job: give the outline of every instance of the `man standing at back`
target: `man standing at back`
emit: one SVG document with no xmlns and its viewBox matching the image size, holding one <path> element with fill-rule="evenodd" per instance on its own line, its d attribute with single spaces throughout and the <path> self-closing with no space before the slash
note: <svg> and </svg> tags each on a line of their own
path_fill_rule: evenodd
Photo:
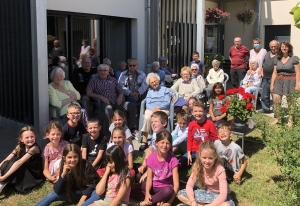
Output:
<svg viewBox="0 0 300 206">
<path fill-rule="evenodd" d="M 202 75 L 203 78 L 204 76 L 205 71 L 205 67 L 204 63 L 200 61 L 199 56 L 199 52 L 194 52 L 193 51 L 192 56 L 193 61 L 190 62 L 190 68 L 192 64 L 197 64 L 199 68 L 198 73 L 198 74 Z"/>
<path fill-rule="evenodd" d="M 248 49 L 246 46 L 242 45 L 242 41 L 240 37 L 236 37 L 235 39 L 234 37 L 234 45 L 230 48 L 229 53 L 229 58 L 231 62 L 231 67 L 230 72 L 232 85 L 236 88 L 239 87 L 240 83 L 240 82 L 244 77 L 246 73 L 247 55 L 249 58 L 250 54 Z"/>
</svg>

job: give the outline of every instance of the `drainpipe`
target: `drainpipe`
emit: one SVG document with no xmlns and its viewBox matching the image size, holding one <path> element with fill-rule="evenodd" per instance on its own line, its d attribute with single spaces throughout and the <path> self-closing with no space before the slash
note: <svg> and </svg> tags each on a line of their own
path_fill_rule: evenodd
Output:
<svg viewBox="0 0 300 206">
<path fill-rule="evenodd" d="M 256 3 L 255 10 L 258 15 L 255 21 L 254 26 L 254 37 L 256 38 L 258 38 L 263 39 L 261 38 L 260 37 L 260 25 L 261 13 L 260 15 L 261 7 L 261 2 L 260 0 L 256 0 Z"/>
<path fill-rule="evenodd" d="M 147 9 L 146 7 L 147 13 L 147 60 L 146 73 L 149 73 L 151 69 L 151 63 L 150 65 L 151 59 L 151 33 L 150 35 L 151 29 L 151 0 L 147 0 Z"/>
</svg>

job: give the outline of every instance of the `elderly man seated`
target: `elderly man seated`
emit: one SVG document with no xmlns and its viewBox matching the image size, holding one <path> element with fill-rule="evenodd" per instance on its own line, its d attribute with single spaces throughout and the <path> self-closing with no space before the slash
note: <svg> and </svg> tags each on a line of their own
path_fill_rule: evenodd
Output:
<svg viewBox="0 0 300 206">
<path fill-rule="evenodd" d="M 169 115 L 169 110 L 171 99 L 171 95 L 167 87 L 162 86 L 159 84 L 160 78 L 158 74 L 154 73 L 149 73 L 146 80 L 147 84 L 153 88 L 149 90 L 146 97 L 146 110 L 145 110 L 143 126 L 141 130 L 142 132 L 142 144 L 140 148 L 140 150 L 144 150 L 148 147 L 147 141 L 149 131 L 150 133 L 151 123 L 151 117 L 152 113 L 158 111 L 162 111 Z"/>
<path fill-rule="evenodd" d="M 151 66 L 151 72 L 154 73 L 158 74 L 158 75 L 160 78 L 159 84 L 162 86 L 165 86 L 165 72 L 159 69 L 160 67 L 159 62 L 155 61 L 154 61 Z"/>
<path fill-rule="evenodd" d="M 146 83 L 146 75 L 141 71 L 137 69 L 138 67 L 138 63 L 136 59 L 135 58 L 131 58 L 127 61 L 129 69 L 127 71 L 123 71 L 120 76 L 118 81 L 119 83 L 122 87 L 124 91 L 125 95 L 125 100 L 133 103 L 136 104 L 140 103 L 145 97 L 147 94 L 148 85 Z"/>
<path fill-rule="evenodd" d="M 164 71 L 166 75 L 171 75 L 172 78 L 177 78 L 177 74 L 172 68 L 167 65 L 167 60 L 169 60 L 165 57 L 159 57 L 160 70 Z"/>
<path fill-rule="evenodd" d="M 118 84 L 117 80 L 109 75 L 109 67 L 105 64 L 100 64 L 98 67 L 98 76 L 94 77 L 90 80 L 88 85 L 86 89 L 87 93 L 87 96 L 100 99 L 102 108 L 105 112 L 105 118 L 102 126 L 105 130 L 107 132 L 110 124 L 113 113 L 113 109 L 118 109 L 125 110 L 127 114 L 128 123 L 128 127 L 132 130 L 136 130 L 136 115 L 137 111 L 135 105 L 129 102 L 123 102 L 123 95 L 124 95 L 122 87 Z"/>
</svg>

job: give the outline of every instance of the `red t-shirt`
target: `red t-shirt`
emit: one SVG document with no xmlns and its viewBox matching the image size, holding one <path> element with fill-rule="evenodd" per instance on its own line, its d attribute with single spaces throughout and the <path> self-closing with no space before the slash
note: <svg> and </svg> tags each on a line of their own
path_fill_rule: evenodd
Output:
<svg viewBox="0 0 300 206">
<path fill-rule="evenodd" d="M 187 151 L 193 152 L 197 152 L 202 142 L 206 141 L 210 141 L 214 140 L 214 141 L 219 139 L 217 133 L 216 128 L 214 124 L 211 120 L 207 119 L 205 121 L 201 123 L 197 123 L 196 120 L 194 120 L 189 124 L 188 131 L 187 147 Z"/>
<path fill-rule="evenodd" d="M 246 46 L 242 45 L 238 49 L 234 46 L 232 46 L 229 51 L 229 56 L 231 59 L 231 68 L 239 69 L 246 68 L 246 62 L 247 64 L 246 57 L 246 56 L 250 56 L 249 50 L 248 50 Z"/>
</svg>

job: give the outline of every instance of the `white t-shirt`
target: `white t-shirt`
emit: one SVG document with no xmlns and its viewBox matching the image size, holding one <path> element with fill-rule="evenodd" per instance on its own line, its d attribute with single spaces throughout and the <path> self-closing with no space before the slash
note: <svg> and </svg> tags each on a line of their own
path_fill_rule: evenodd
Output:
<svg viewBox="0 0 300 206">
<path fill-rule="evenodd" d="M 125 131 L 126 139 L 128 139 L 132 137 L 133 136 L 129 128 L 125 125 L 124 127 L 123 127 Z M 112 132 L 115 127 L 114 123 L 111 123 L 110 128 L 109 126 L 109 130 L 112 134 Z"/>
<path fill-rule="evenodd" d="M 123 149 L 127 160 L 127 158 L 129 153 L 132 153 L 134 151 L 133 147 L 130 143 L 126 142 L 125 141 L 124 148 Z M 109 143 L 107 147 L 107 149 L 116 144 L 112 143 Z"/>
</svg>

